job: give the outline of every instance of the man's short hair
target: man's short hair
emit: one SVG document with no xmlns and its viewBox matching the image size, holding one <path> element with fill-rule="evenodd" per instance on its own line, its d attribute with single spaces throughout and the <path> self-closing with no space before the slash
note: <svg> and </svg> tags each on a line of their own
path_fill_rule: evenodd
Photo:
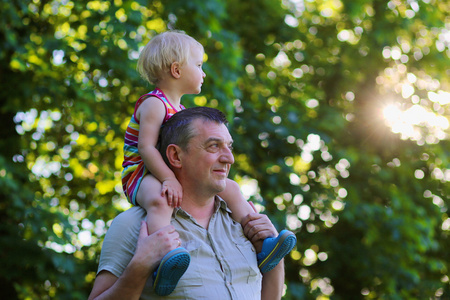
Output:
<svg viewBox="0 0 450 300">
<path fill-rule="evenodd" d="M 168 31 L 155 36 L 147 44 L 142 51 L 139 57 L 137 65 L 137 70 L 145 80 L 152 84 L 156 84 L 162 77 L 164 73 L 169 73 L 172 63 L 178 62 L 182 65 L 187 62 L 188 58 L 190 57 L 192 45 L 193 46 L 199 47 L 200 51 L 204 51 L 203 47 L 200 43 L 190 36 L 180 31 L 174 31 Z"/>
<path fill-rule="evenodd" d="M 178 112 L 171 117 L 160 129 L 158 148 L 166 164 L 170 166 L 166 156 L 166 150 L 169 145 L 172 144 L 178 145 L 182 150 L 187 150 L 187 147 L 191 139 L 196 136 L 197 133 L 192 125 L 195 120 L 199 119 L 205 122 L 214 122 L 218 124 L 223 124 L 227 126 L 228 122 L 224 114 L 219 110 L 207 107 L 193 107 Z"/>
</svg>

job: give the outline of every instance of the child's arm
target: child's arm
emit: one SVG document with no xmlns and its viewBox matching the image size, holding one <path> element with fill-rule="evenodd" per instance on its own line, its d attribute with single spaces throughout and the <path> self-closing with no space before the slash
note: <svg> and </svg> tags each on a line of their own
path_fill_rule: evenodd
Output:
<svg viewBox="0 0 450 300">
<path fill-rule="evenodd" d="M 218 194 L 227 204 L 232 212 L 232 218 L 239 223 L 242 223 L 243 218 L 249 214 L 254 213 L 253 209 L 247 201 L 243 196 L 241 192 L 240 187 L 236 182 L 230 179 L 227 179 L 226 186 L 225 190 Z"/>
<path fill-rule="evenodd" d="M 141 104 L 136 114 L 140 122 L 139 140 L 138 149 L 146 167 L 162 184 L 161 194 L 163 195 L 167 192 L 168 205 L 176 207 L 181 204 L 182 194 L 182 188 L 171 169 L 167 166 L 157 148 L 156 147 L 158 140 L 160 128 L 166 113 L 165 105 L 158 99 L 154 97 L 150 97 Z"/>
</svg>

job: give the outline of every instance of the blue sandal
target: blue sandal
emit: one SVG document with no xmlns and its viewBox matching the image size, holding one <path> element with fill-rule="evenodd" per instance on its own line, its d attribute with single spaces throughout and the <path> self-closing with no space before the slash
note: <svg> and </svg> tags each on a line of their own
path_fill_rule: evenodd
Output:
<svg viewBox="0 0 450 300">
<path fill-rule="evenodd" d="M 157 269 L 154 273 L 154 279 L 153 288 L 156 294 L 160 296 L 166 296 L 173 292 L 178 282 L 189 266 L 190 262 L 190 256 L 188 251 L 184 248 L 176 248 L 165 255 Z"/>
<path fill-rule="evenodd" d="M 291 232 L 287 230 L 282 230 L 277 238 L 266 238 L 263 243 L 262 250 L 261 252 L 257 254 L 258 265 L 262 273 L 265 273 L 271 270 L 278 265 L 279 262 L 293 249 L 297 242 L 296 236 Z"/>
</svg>

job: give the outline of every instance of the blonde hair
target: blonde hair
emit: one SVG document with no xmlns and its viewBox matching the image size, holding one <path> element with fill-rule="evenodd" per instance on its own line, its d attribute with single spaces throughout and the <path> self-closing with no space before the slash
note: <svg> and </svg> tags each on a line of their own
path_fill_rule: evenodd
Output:
<svg viewBox="0 0 450 300">
<path fill-rule="evenodd" d="M 204 51 L 203 46 L 197 41 L 195 39 L 184 33 L 179 31 L 168 31 L 155 36 L 151 39 L 144 48 L 141 53 L 138 60 L 137 69 L 141 76 L 151 84 L 156 84 L 160 80 L 164 73 L 169 73 L 171 66 L 174 62 L 179 62 L 181 65 L 187 62 L 190 55 L 191 47 L 193 45 L 201 47 L 202 51 Z"/>
</svg>

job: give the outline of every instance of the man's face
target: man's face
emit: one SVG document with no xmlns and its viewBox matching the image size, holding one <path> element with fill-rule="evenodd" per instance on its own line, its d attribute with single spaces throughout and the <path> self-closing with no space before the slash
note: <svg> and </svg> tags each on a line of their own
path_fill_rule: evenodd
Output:
<svg viewBox="0 0 450 300">
<path fill-rule="evenodd" d="M 198 119 L 193 122 L 192 126 L 197 134 L 191 139 L 188 145 L 187 150 L 183 155 L 184 158 L 182 167 L 184 172 L 190 183 L 190 187 L 195 189 L 201 193 L 210 196 L 214 195 L 224 190 L 230 167 L 234 162 L 234 158 L 232 152 L 232 139 L 226 125 Z M 183 189 L 190 188 L 184 185 Z"/>
</svg>

